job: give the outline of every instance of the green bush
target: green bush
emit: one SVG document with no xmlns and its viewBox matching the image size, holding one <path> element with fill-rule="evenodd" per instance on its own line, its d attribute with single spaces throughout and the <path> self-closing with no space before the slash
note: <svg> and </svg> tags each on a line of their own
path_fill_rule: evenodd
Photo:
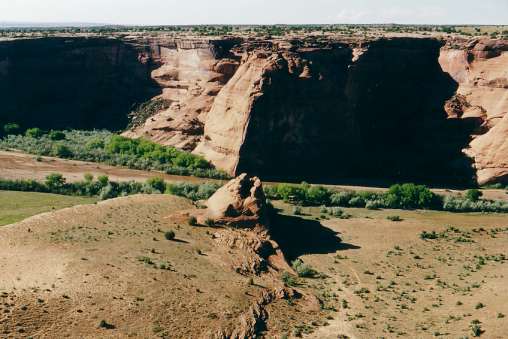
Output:
<svg viewBox="0 0 508 339">
<path fill-rule="evenodd" d="M 105 175 L 101 175 L 97 177 L 98 182 L 102 185 L 100 186 L 106 186 L 109 182 L 109 177 Z"/>
<path fill-rule="evenodd" d="M 342 191 L 334 193 L 330 196 L 330 201 L 332 205 L 337 206 L 348 207 L 349 205 L 350 200 L 355 196 L 355 193 L 351 191 Z"/>
<path fill-rule="evenodd" d="M 198 222 L 197 224 L 197 218 L 194 216 L 190 216 L 188 220 L 188 224 L 191 226 L 197 226 Z"/>
<path fill-rule="evenodd" d="M 166 232 L 165 233 L 164 235 L 166 240 L 174 240 L 176 235 L 174 231 L 171 230 Z"/>
<path fill-rule="evenodd" d="M 60 131 L 55 131 L 53 130 L 49 132 L 48 135 L 51 140 L 56 141 L 65 140 L 66 138 L 66 134 Z"/>
<path fill-rule="evenodd" d="M 60 144 L 56 144 L 54 145 L 53 146 L 53 150 L 52 155 L 62 158 L 72 158 L 73 154 L 69 147 L 65 146 L 67 145 Z"/>
<path fill-rule="evenodd" d="M 477 202 L 483 195 L 483 194 L 480 190 L 476 189 L 471 189 L 467 190 L 465 195 L 467 199 L 473 202 Z"/>
<path fill-rule="evenodd" d="M 282 273 L 281 278 L 281 279 L 286 286 L 292 287 L 297 285 L 296 279 L 288 272 L 287 273 L 286 271 Z"/>
<path fill-rule="evenodd" d="M 66 180 L 61 173 L 52 173 L 46 176 L 45 185 L 51 190 L 59 190 L 63 188 L 66 182 Z"/>
<path fill-rule="evenodd" d="M 155 177 L 147 179 L 146 183 L 148 186 L 161 193 L 164 193 L 166 189 L 166 185 L 164 180 L 162 178 L 158 177 Z"/>
<path fill-rule="evenodd" d="M 421 185 L 416 185 L 411 183 L 401 184 L 391 186 L 385 198 L 386 203 L 389 208 L 412 209 L 418 208 L 429 209 L 437 206 L 437 196 L 425 186 Z"/>
<path fill-rule="evenodd" d="M 300 277 L 313 277 L 315 276 L 317 272 L 309 265 L 304 263 L 300 258 L 292 262 L 292 267 L 298 275 Z"/>
<path fill-rule="evenodd" d="M 10 135 L 17 134 L 20 132 L 20 128 L 19 124 L 15 123 L 8 123 L 3 126 L 3 130 L 6 135 Z"/>
<path fill-rule="evenodd" d="M 43 136 L 44 134 L 44 132 L 39 128 L 30 128 L 26 130 L 25 135 L 28 137 L 37 139 Z"/>
</svg>

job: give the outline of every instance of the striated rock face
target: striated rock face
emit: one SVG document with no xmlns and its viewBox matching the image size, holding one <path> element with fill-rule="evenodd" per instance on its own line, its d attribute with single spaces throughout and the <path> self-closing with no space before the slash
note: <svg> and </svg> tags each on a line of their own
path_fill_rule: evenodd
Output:
<svg viewBox="0 0 508 339">
<path fill-rule="evenodd" d="M 508 41 L 490 40 L 485 40 L 466 42 L 462 41 L 450 42 L 443 48 L 439 60 L 444 70 L 450 74 L 459 85 L 457 93 L 446 106 L 449 117 L 456 117 L 466 120 L 476 120 L 480 126 L 474 131 L 471 142 L 465 149 L 465 153 L 473 159 L 478 183 L 482 184 L 500 182 L 507 182 L 508 166 L 507 167 L 508 151 L 506 141 L 508 136 L 507 132 L 508 98 Z"/>
<path fill-rule="evenodd" d="M 245 171 L 268 179 L 328 181 L 360 179 L 376 182 L 413 181 L 444 184 L 490 183 L 507 180 L 502 125 L 508 110 L 508 42 L 501 40 L 439 40 L 431 38 L 385 38 L 369 41 L 351 39 L 339 41 L 332 37 L 271 38 L 189 38 L 128 36 L 120 39 L 104 39 L 64 38 L 0 42 L 0 99 L 5 103 L 0 110 L 0 123 L 15 121 L 34 126 L 120 129 L 127 125 L 127 114 L 134 106 L 151 98 L 163 101 L 163 105 L 124 134 L 130 137 L 142 137 L 203 155 L 215 165 L 234 176 Z"/>
<path fill-rule="evenodd" d="M 171 145 L 189 151 L 193 150 L 202 137 L 206 118 L 216 96 L 236 71 L 239 63 L 235 56 L 230 51 L 231 46 L 235 45 L 237 40 L 173 40 L 155 39 L 157 40 L 135 41 L 139 49 L 144 46 L 146 50 L 141 55 L 142 59 L 156 65 L 151 73 L 151 77 L 162 88 L 162 93 L 155 98 L 164 100 L 167 104 L 168 108 L 153 115 L 143 125 L 126 132 L 125 136 L 134 137 L 143 136 L 165 145 Z"/>
<path fill-rule="evenodd" d="M 217 96 L 205 122 L 204 137 L 194 152 L 204 155 L 215 164 L 231 173 L 250 171 L 258 175 L 274 179 L 308 179 L 321 181 L 357 177 L 375 180 L 410 180 L 464 183 L 472 181 L 474 175 L 469 158 L 461 152 L 467 145 L 473 126 L 469 121 L 449 121 L 444 108 L 447 101 L 454 95 L 458 85 L 451 76 L 443 71 L 438 62 L 442 43 L 432 39 L 407 39 L 377 40 L 363 44 L 360 52 L 350 44 L 331 43 L 325 44 L 311 43 L 279 51 L 258 50 L 245 53 L 238 71 Z"/>
</svg>

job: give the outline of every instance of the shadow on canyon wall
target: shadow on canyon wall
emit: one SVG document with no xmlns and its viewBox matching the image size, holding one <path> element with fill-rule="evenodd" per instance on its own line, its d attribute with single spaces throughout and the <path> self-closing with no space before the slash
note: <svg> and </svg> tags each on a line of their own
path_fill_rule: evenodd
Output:
<svg viewBox="0 0 508 339">
<path fill-rule="evenodd" d="M 355 62 L 351 63 L 351 51 L 346 48 L 338 50 L 321 50 L 301 56 L 310 61 L 311 77 L 303 78 L 289 72 L 284 67 L 267 76 L 269 80 L 263 95 L 255 104 L 245 143 L 241 151 L 239 171 L 247 170 L 266 179 L 321 182 L 326 183 L 348 183 L 362 177 L 363 182 L 386 184 L 408 181 L 461 186 L 470 184 L 475 180 L 471 160 L 461 152 L 469 142 L 471 133 L 479 123 L 475 120 L 448 119 L 444 108 L 446 101 L 455 94 L 458 84 L 442 70 L 438 62 L 441 45 L 436 39 L 408 39 L 381 40 L 371 43 L 367 51 Z"/>
<path fill-rule="evenodd" d="M 160 89 L 150 76 L 151 67 L 150 63 L 141 63 L 138 59 L 138 53 L 134 47 L 115 39 L 83 38 L 46 38 L 1 42 L 0 47 L 0 123 L 17 122 L 23 127 L 60 128 L 76 128 L 83 129 L 102 128 L 117 130 L 125 128 L 128 122 L 128 114 L 135 104 L 142 103 L 160 93 Z"/>
</svg>

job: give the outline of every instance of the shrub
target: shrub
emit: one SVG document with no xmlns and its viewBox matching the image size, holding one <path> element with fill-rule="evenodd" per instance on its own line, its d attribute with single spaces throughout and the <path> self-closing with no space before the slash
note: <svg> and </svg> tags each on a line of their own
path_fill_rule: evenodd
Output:
<svg viewBox="0 0 508 339">
<path fill-rule="evenodd" d="M 101 186 L 106 186 L 109 182 L 109 177 L 105 175 L 101 175 L 97 177 L 97 179 Z"/>
<path fill-rule="evenodd" d="M 309 186 L 305 193 L 305 203 L 311 205 L 317 205 L 328 204 L 330 200 L 330 198 L 331 192 L 327 189 L 321 186 Z"/>
<path fill-rule="evenodd" d="M 309 265 L 305 264 L 302 260 L 298 259 L 292 262 L 292 267 L 297 273 L 299 277 L 312 277 L 316 275 L 316 271 Z"/>
<path fill-rule="evenodd" d="M 52 173 L 46 176 L 45 185 L 51 190 L 58 190 L 64 187 L 64 186 L 66 182 L 65 178 L 59 173 Z"/>
<path fill-rule="evenodd" d="M 297 215 L 298 216 L 303 215 L 303 212 L 301 207 L 299 206 L 294 206 L 292 212 L 293 215 Z"/>
<path fill-rule="evenodd" d="M 355 196 L 354 192 L 348 191 L 342 191 L 334 193 L 330 196 L 330 201 L 332 205 L 337 206 L 341 206 L 345 207 L 349 206 L 349 204 L 350 200 Z"/>
<path fill-rule="evenodd" d="M 85 182 L 89 182 L 87 183 L 93 182 L 94 177 L 93 174 L 89 173 L 85 173 L 84 176 L 84 178 Z"/>
<path fill-rule="evenodd" d="M 422 208 L 431 208 L 436 206 L 436 195 L 425 186 L 421 185 L 416 185 L 411 183 L 401 184 L 403 185 L 398 184 L 390 187 L 385 199 L 388 207 L 393 208 L 409 209 Z"/>
<path fill-rule="evenodd" d="M 166 185 L 164 180 L 162 178 L 158 177 L 155 177 L 147 179 L 146 183 L 148 186 L 161 193 L 164 193 L 166 189 Z"/>
<path fill-rule="evenodd" d="M 109 183 L 102 187 L 99 193 L 99 199 L 102 200 L 106 200 L 114 198 L 118 196 L 118 194 L 115 188 L 112 184 Z"/>
<path fill-rule="evenodd" d="M 470 322 L 470 327 L 472 334 L 473 337 L 480 337 L 483 333 L 484 332 L 481 327 L 481 322 L 478 320 L 474 320 Z"/>
<path fill-rule="evenodd" d="M 58 157 L 65 158 L 71 158 L 73 155 L 72 151 L 66 145 L 60 144 L 55 144 L 53 147 L 53 155 Z"/>
<path fill-rule="evenodd" d="M 345 214 L 343 210 L 337 207 L 332 207 L 328 209 L 328 213 L 332 216 L 337 217 L 341 217 Z"/>
<path fill-rule="evenodd" d="M 56 141 L 65 140 L 66 138 L 66 137 L 65 133 L 64 133 L 60 131 L 51 130 L 48 135 L 50 139 Z"/>
<path fill-rule="evenodd" d="M 20 131 L 20 126 L 16 123 L 8 123 L 3 126 L 3 130 L 6 135 L 10 135 L 19 133 Z"/>
<path fill-rule="evenodd" d="M 477 202 L 483 195 L 483 194 L 480 190 L 476 189 L 470 189 L 466 191 L 466 199 L 467 199 L 473 202 Z"/>
<path fill-rule="evenodd" d="M 434 231 L 430 232 L 424 231 L 420 233 L 420 237 L 422 240 L 429 239 L 431 240 L 436 239 L 440 236 Z"/>
<path fill-rule="evenodd" d="M 366 203 L 366 208 L 372 210 L 376 210 L 385 207 L 385 203 L 383 200 L 377 199 L 375 200 L 368 200 Z"/>
<path fill-rule="evenodd" d="M 176 235 L 174 231 L 170 230 L 170 231 L 165 232 L 164 236 L 166 240 L 174 240 Z"/>
<path fill-rule="evenodd" d="M 194 216 L 190 216 L 188 220 L 188 224 L 192 226 L 197 226 L 197 218 Z"/>
<path fill-rule="evenodd" d="M 37 128 L 30 128 L 26 130 L 25 135 L 28 137 L 35 138 L 37 139 L 43 136 L 44 134 L 44 133 L 41 129 Z"/>
<path fill-rule="evenodd" d="M 396 215 L 394 216 L 387 216 L 387 219 L 394 222 L 399 222 L 403 220 L 400 216 Z"/>
<path fill-rule="evenodd" d="M 205 221 L 205 225 L 209 227 L 211 227 L 215 226 L 215 222 L 214 219 L 208 218 Z"/>
<path fill-rule="evenodd" d="M 353 207 L 357 207 L 359 208 L 367 206 L 365 201 L 362 197 L 358 196 L 354 196 L 348 203 L 349 206 Z"/>
<path fill-rule="evenodd" d="M 282 273 L 281 278 L 281 279 L 285 285 L 290 287 L 295 286 L 296 286 L 297 283 L 295 278 L 288 272 L 287 273 L 286 271 Z"/>
</svg>

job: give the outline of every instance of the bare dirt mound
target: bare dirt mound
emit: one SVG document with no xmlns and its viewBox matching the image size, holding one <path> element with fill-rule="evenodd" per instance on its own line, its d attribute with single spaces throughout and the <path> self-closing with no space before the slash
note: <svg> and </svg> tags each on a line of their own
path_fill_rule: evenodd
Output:
<svg viewBox="0 0 508 339">
<path fill-rule="evenodd" d="M 188 200 L 165 195 L 138 195 L 85 206 L 74 207 L 33 217 L 20 223 L 0 229 L 0 268 L 2 275 L 0 282 L 0 336 L 54 338 L 60 337 L 85 338 L 109 337 L 224 338 L 240 338 L 267 335 L 282 336 L 303 320 L 320 320 L 325 316 L 316 298 L 307 293 L 303 287 L 296 289 L 284 287 L 276 270 L 257 272 L 235 270 L 236 257 L 250 261 L 261 253 L 252 250 L 251 244 L 265 242 L 246 230 L 221 227 L 189 226 L 187 216 L 200 211 Z M 174 231 L 175 239 L 170 239 L 169 231 Z M 249 237 L 253 242 L 243 241 Z"/>
</svg>

